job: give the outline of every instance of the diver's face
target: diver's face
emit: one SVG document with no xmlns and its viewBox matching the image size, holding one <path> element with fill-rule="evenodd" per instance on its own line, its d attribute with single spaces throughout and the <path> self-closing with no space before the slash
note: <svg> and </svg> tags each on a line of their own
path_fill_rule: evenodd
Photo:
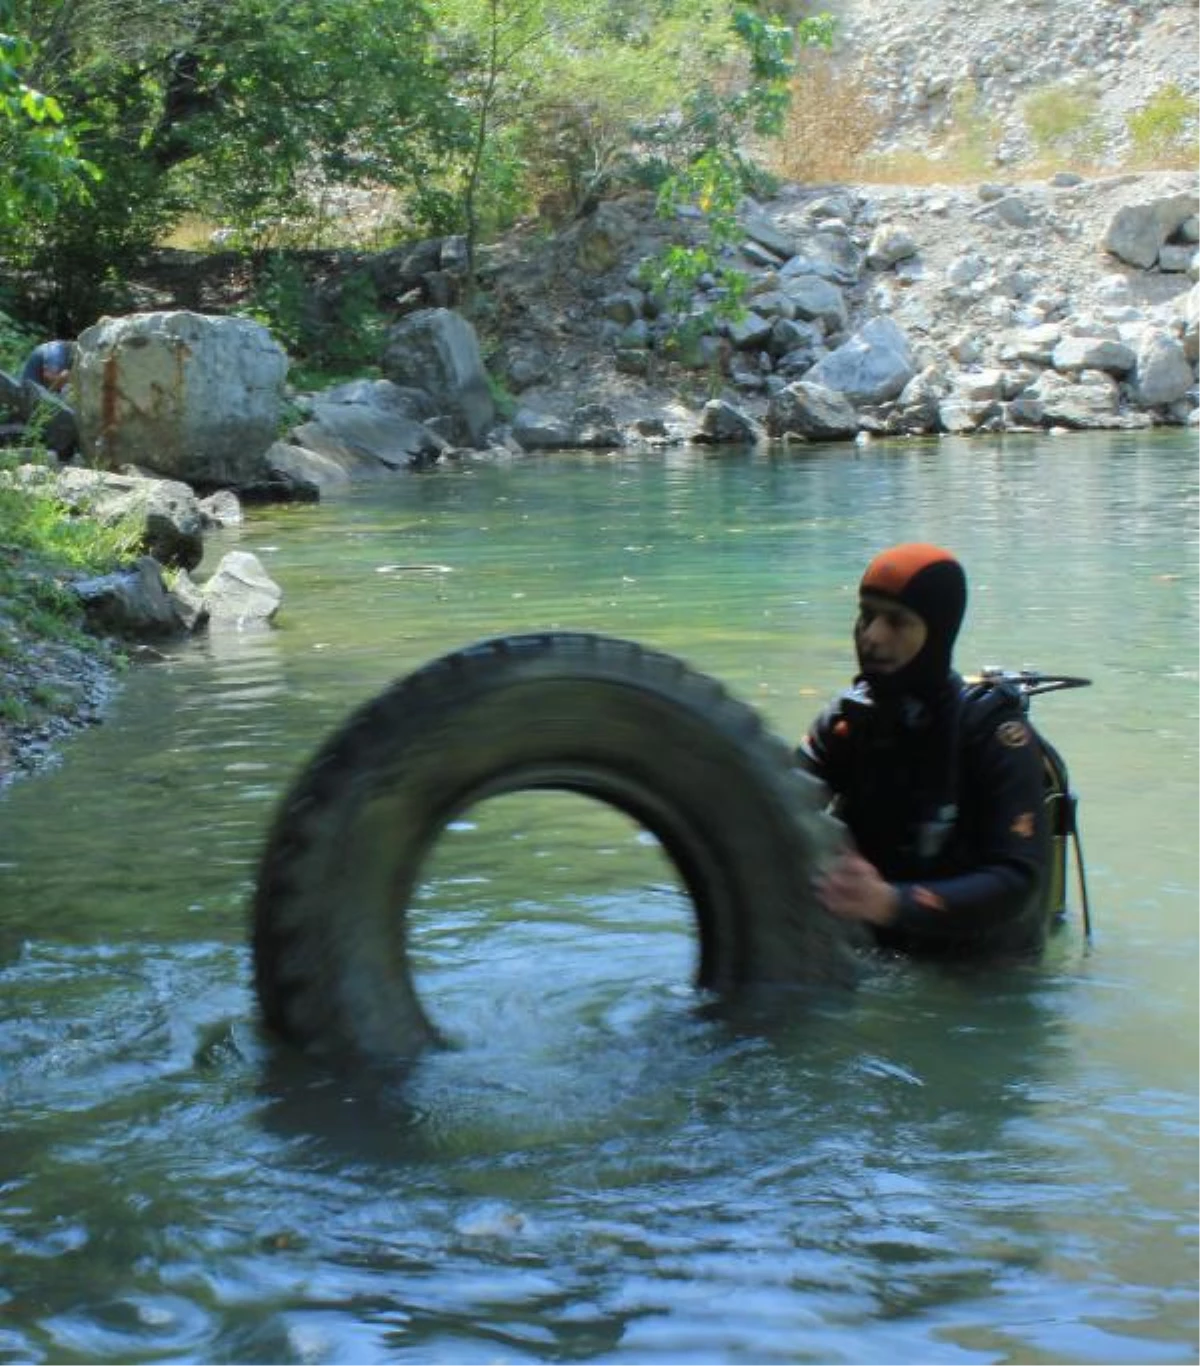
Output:
<svg viewBox="0 0 1200 1366">
<path fill-rule="evenodd" d="M 896 673 L 914 660 L 924 645 L 928 632 L 924 620 L 914 612 L 888 598 L 870 593 L 865 593 L 860 596 L 859 614 L 855 624 L 854 637 L 860 665 L 864 672 L 885 675 Z"/>
</svg>

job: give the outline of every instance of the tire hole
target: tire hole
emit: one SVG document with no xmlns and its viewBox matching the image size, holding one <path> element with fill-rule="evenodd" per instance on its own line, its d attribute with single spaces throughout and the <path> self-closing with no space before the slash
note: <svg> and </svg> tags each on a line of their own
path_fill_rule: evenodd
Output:
<svg viewBox="0 0 1200 1366">
<path fill-rule="evenodd" d="M 622 1031 L 656 1010 L 693 1008 L 698 949 L 695 913 L 675 869 L 657 840 L 625 814 L 599 801 L 569 793 L 524 791 L 491 798 L 475 805 L 443 831 L 427 859 L 408 914 L 410 964 L 418 997 L 437 1026 L 457 1044 L 472 1047 L 546 1047 L 546 1040 L 589 1029 Z"/>
</svg>

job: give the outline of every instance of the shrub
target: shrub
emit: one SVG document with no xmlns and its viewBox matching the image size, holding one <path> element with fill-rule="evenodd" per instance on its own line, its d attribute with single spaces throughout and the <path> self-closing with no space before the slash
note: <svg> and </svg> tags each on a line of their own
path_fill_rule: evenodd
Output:
<svg viewBox="0 0 1200 1366">
<path fill-rule="evenodd" d="M 1093 84 L 1060 83 L 1030 93 L 1022 103 L 1022 115 L 1038 153 L 1047 163 L 1070 161 L 1086 164 L 1095 162 L 1103 151 L 1104 133 L 1099 114 L 1099 93 Z"/>
<path fill-rule="evenodd" d="M 1126 121 L 1131 145 L 1130 156 L 1135 165 L 1166 165 L 1192 168 L 1196 162 L 1197 112 L 1195 101 L 1184 93 L 1173 82 L 1156 91 L 1140 109 L 1129 114 Z"/>
<path fill-rule="evenodd" d="M 321 281 L 311 281 L 300 261 L 281 252 L 271 253 L 257 278 L 252 306 L 243 313 L 266 326 L 302 368 L 333 374 L 360 373 L 378 362 L 388 322 L 379 307 L 375 287 L 365 270 Z"/>
<path fill-rule="evenodd" d="M 886 112 L 870 94 L 870 72 L 862 69 L 853 71 L 841 70 L 832 55 L 824 52 L 805 52 L 790 83 L 791 97 L 782 132 L 763 155 L 771 169 L 786 179 L 807 182 L 834 181 L 857 178 L 886 121 Z"/>
</svg>

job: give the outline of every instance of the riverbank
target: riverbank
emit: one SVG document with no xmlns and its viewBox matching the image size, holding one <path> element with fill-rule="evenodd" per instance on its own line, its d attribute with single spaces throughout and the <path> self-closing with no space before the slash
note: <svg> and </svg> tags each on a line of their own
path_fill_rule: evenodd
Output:
<svg viewBox="0 0 1200 1366">
<path fill-rule="evenodd" d="M 1091 178 L 1068 176 L 1003 184 L 782 186 L 771 199 L 745 208 L 762 240 L 817 212 L 823 224 L 836 209 L 845 241 L 868 262 L 873 241 L 904 242 L 901 258 L 866 270 L 839 291 L 839 316 L 816 342 L 823 351 L 874 318 L 888 318 L 904 332 L 933 397 L 918 419 L 934 432 L 977 430 L 979 439 L 1025 418 L 1022 393 L 1040 372 L 1054 383 L 1048 394 L 1065 418 L 1041 415 L 1040 425 L 1148 427 L 1157 422 L 1196 422 L 1196 218 L 1187 229 L 1188 245 L 1147 269 L 1105 250 L 1105 235 L 1120 214 L 1195 194 L 1196 176 L 1173 170 Z M 480 331 L 485 339 L 491 374 L 517 407 L 557 422 L 582 409 L 602 410 L 625 432 L 697 432 L 704 405 L 717 396 L 753 423 L 766 419 L 775 381 L 757 348 L 724 340 L 718 366 L 664 361 L 627 343 L 630 324 L 615 311 L 633 294 L 627 279 L 638 263 L 662 248 L 668 229 L 645 194 L 613 202 L 549 237 L 535 224 L 516 229 L 484 254 Z M 69 565 L 26 559 L 15 569 L 19 579 L 42 579 L 63 616 L 0 612 L 0 787 L 52 762 L 70 733 L 101 718 L 114 685 L 115 648 L 84 636 L 59 587 L 70 574 Z M 1106 358 L 1134 352 L 1122 339 L 1149 325 L 1168 337 L 1192 366 L 1191 390 L 1157 411 L 1123 411 L 1120 371 L 1105 374 Z M 1050 354 L 1060 341 L 1079 350 L 1081 369 L 1055 367 Z M 751 256 L 746 265 L 761 292 L 776 272 Z M 1034 334 L 1046 354 L 1021 351 Z M 181 301 L 162 296 L 153 307 L 179 306 Z"/>
<path fill-rule="evenodd" d="M 85 633 L 82 609 L 75 607 L 62 585 L 70 570 L 67 565 L 6 548 L 0 572 L 0 794 L 16 778 L 42 770 L 59 759 L 62 745 L 78 730 L 100 722 L 117 687 L 125 658 L 116 644 Z"/>
</svg>

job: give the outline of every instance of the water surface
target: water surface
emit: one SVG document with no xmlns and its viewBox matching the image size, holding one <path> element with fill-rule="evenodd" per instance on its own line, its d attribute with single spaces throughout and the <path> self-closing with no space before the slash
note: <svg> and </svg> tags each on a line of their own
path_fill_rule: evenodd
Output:
<svg viewBox="0 0 1200 1366">
<path fill-rule="evenodd" d="M 264 511 L 209 546 L 209 563 L 234 545 L 257 553 L 286 592 L 277 630 L 200 638 L 132 671 L 105 724 L 72 743 L 59 770 L 17 786 L 0 806 L 0 1360 L 331 1362 L 1180 1362 L 1197 1360 L 1197 471 L 1194 435 L 1166 434 L 905 443 L 775 454 L 566 455 L 428 473 L 301 508 Z M 244 931 L 256 855 L 275 801 L 315 746 L 355 704 L 435 655 L 487 635 L 556 627 L 596 630 L 669 650 L 722 680 L 792 740 L 849 673 L 854 586 L 867 559 L 884 544 L 914 538 L 943 540 L 964 557 L 973 589 L 960 663 L 1026 665 L 1094 677 L 1093 689 L 1038 700 L 1034 715 L 1067 757 L 1081 800 L 1096 943 L 1086 952 L 1076 911 L 1041 965 L 1012 973 L 955 975 L 903 963 L 878 967 L 860 989 L 769 1031 L 730 1028 L 696 1011 L 692 914 L 656 844 L 621 815 L 577 797 L 525 793 L 481 805 L 454 826 L 437 847 L 413 916 L 416 966 L 429 1009 L 460 1043 L 380 1095 L 296 1066 L 257 1033 Z"/>
</svg>

